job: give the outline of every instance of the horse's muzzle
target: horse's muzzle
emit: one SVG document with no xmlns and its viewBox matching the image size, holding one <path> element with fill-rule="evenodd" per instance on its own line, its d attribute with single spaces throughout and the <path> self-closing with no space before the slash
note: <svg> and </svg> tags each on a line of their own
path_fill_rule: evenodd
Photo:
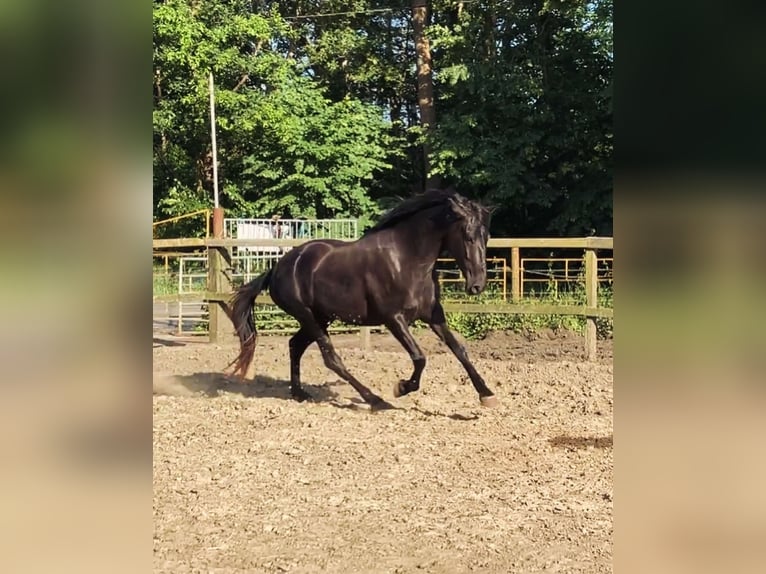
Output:
<svg viewBox="0 0 766 574">
<path fill-rule="evenodd" d="M 477 295 L 482 292 L 484 286 L 477 283 L 476 283 L 467 288 L 467 292 L 472 295 Z"/>
</svg>

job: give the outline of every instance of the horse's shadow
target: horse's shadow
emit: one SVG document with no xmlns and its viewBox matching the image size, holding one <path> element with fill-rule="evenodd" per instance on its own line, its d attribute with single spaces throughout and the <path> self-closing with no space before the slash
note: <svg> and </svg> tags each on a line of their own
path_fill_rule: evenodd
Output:
<svg viewBox="0 0 766 574">
<path fill-rule="evenodd" d="M 613 436 L 603 437 L 573 437 L 562 435 L 557 437 L 551 438 L 548 442 L 555 447 L 565 448 L 571 450 L 586 448 L 590 447 L 604 449 L 613 447 Z"/>
<path fill-rule="evenodd" d="M 410 409 L 426 417 L 445 418 L 457 421 L 474 421 L 479 420 L 479 416 L 476 414 L 464 415 L 459 413 L 447 414 L 437 412 L 421 408 L 417 406 L 414 406 Z"/>
<path fill-rule="evenodd" d="M 172 347 L 186 346 L 186 343 L 176 341 L 169 339 L 157 337 L 153 337 L 153 347 L 167 346 Z"/>
<path fill-rule="evenodd" d="M 199 396 L 214 398 L 226 394 L 235 394 L 250 398 L 273 398 L 293 401 L 290 392 L 290 382 L 263 375 L 259 375 L 250 380 L 241 381 L 237 378 L 229 376 L 220 372 L 199 372 L 188 375 L 175 375 L 154 380 L 154 394 L 164 395 Z M 337 401 L 340 395 L 331 388 L 332 383 L 326 383 L 319 385 L 307 384 L 303 383 L 303 388 L 312 396 L 312 402 L 332 402 Z"/>
<path fill-rule="evenodd" d="M 218 372 L 199 372 L 187 375 L 155 376 L 153 390 L 155 395 L 160 395 L 215 398 L 225 394 L 234 394 L 249 398 L 274 398 L 289 401 L 294 401 L 290 393 L 290 385 L 289 381 L 258 374 L 254 379 L 241 381 L 237 378 Z M 339 380 L 317 384 L 303 383 L 303 388 L 312 396 L 310 403 L 321 403 L 337 408 L 360 412 L 371 412 L 370 407 L 359 397 L 344 395 L 336 391 L 334 387 L 346 388 L 346 383 Z M 380 410 L 387 411 L 412 410 L 426 417 L 447 418 L 457 421 L 474 421 L 480 418 L 475 414 L 465 415 L 457 413 L 447 414 L 436 412 L 416 406 L 398 406 L 387 402 L 387 408 Z"/>
</svg>

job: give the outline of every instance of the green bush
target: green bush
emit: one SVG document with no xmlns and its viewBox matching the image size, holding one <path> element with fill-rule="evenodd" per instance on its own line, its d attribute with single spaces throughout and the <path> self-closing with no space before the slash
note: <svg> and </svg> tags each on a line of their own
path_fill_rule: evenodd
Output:
<svg viewBox="0 0 766 574">
<path fill-rule="evenodd" d="M 544 329 L 564 329 L 579 333 L 584 332 L 586 317 L 570 315 L 548 314 L 517 314 L 448 312 L 447 321 L 449 326 L 468 339 L 483 338 L 488 333 L 494 331 L 534 332 Z M 562 286 L 551 280 L 538 293 L 533 289 L 524 296 L 524 303 L 530 305 L 584 305 L 586 300 L 584 283 L 578 282 Z M 454 301 L 468 300 L 481 303 L 496 303 L 502 301 L 500 296 L 488 289 L 478 297 L 467 298 L 463 292 L 451 291 L 444 293 L 445 300 Z M 598 336 L 602 338 L 611 338 L 613 333 L 613 318 L 596 318 Z M 599 290 L 599 306 L 612 309 L 613 295 L 611 283 L 606 286 L 601 286 Z"/>
<path fill-rule="evenodd" d="M 175 278 L 171 275 L 167 275 L 160 269 L 155 268 L 153 275 L 153 295 L 156 296 L 177 294 L 178 290 L 178 285 L 177 278 Z"/>
<path fill-rule="evenodd" d="M 458 313 L 448 313 L 447 322 L 450 327 L 468 339 L 475 339 L 482 338 L 492 331 L 534 332 L 544 328 L 557 329 L 564 329 L 581 333 L 584 329 L 585 321 L 583 317 L 568 315 L 540 315 L 518 314 L 484 313 Z"/>
</svg>

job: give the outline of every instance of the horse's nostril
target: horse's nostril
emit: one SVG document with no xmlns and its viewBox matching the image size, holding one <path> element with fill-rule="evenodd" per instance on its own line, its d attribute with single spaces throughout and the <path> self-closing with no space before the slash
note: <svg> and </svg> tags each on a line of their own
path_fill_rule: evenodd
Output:
<svg viewBox="0 0 766 574">
<path fill-rule="evenodd" d="M 471 294 L 478 294 L 480 291 L 480 287 L 477 285 L 473 285 L 470 289 Z"/>
</svg>

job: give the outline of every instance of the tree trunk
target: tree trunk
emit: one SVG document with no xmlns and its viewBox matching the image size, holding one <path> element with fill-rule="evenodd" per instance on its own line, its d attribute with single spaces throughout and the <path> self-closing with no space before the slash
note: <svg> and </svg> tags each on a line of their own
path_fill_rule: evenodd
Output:
<svg viewBox="0 0 766 574">
<path fill-rule="evenodd" d="M 434 128 L 436 119 L 435 114 L 430 47 L 429 41 L 425 34 L 428 16 L 427 0 L 412 0 L 411 5 L 412 10 L 414 42 L 417 56 L 417 89 L 418 105 L 420 113 L 420 122 L 427 134 Z M 431 150 L 429 144 L 424 144 L 423 149 L 425 184 L 426 189 L 440 186 L 440 177 L 429 175 L 430 167 Z"/>
<path fill-rule="evenodd" d="M 158 105 L 163 99 L 162 89 L 161 82 L 161 72 L 158 68 L 155 72 L 155 92 L 156 98 L 155 109 Z M 161 149 L 163 156 L 167 151 L 167 146 L 168 142 L 165 130 L 163 129 L 160 134 L 161 140 Z"/>
</svg>

